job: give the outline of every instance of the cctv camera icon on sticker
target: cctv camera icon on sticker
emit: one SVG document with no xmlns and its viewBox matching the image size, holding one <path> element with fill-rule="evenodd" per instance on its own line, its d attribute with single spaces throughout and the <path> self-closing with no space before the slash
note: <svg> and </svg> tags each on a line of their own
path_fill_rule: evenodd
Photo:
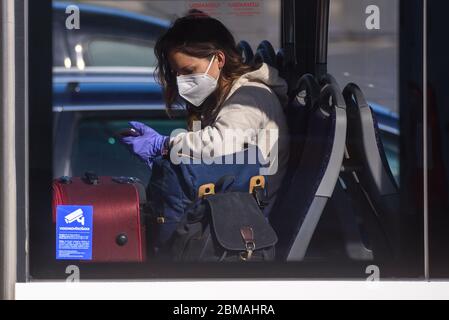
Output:
<svg viewBox="0 0 449 320">
<path fill-rule="evenodd" d="M 75 221 L 79 222 L 80 224 L 84 226 L 85 222 L 85 220 L 83 212 L 81 209 L 77 209 L 77 210 L 69 214 L 64 217 L 66 223 L 69 224 L 73 223 Z"/>
</svg>

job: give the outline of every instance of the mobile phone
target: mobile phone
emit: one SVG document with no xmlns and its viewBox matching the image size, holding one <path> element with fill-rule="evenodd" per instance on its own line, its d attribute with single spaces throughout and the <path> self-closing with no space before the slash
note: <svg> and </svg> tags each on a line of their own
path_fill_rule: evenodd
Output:
<svg viewBox="0 0 449 320">
<path fill-rule="evenodd" d="M 141 135 L 136 129 L 132 128 L 128 128 L 119 132 L 118 135 L 122 137 L 137 137 Z"/>
</svg>

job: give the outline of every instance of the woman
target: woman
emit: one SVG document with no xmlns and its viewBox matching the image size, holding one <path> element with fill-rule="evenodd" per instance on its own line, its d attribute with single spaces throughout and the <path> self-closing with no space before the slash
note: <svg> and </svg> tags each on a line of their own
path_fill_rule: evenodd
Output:
<svg viewBox="0 0 449 320">
<path fill-rule="evenodd" d="M 268 179 L 270 199 L 279 188 L 285 170 L 288 157 L 288 137 L 286 121 L 283 108 L 287 101 L 287 83 L 278 76 L 278 71 L 264 63 L 257 66 L 245 65 L 231 33 L 221 22 L 208 16 L 196 14 L 192 14 L 175 21 L 173 25 L 158 41 L 155 47 L 155 51 L 158 61 L 157 74 L 164 91 L 166 106 L 169 111 L 177 104 L 179 96 L 185 101 L 188 114 L 188 132 L 182 132 L 171 137 L 162 136 L 151 128 L 141 123 L 135 122 L 129 123 L 142 135 L 137 137 L 129 137 L 122 139 L 138 156 L 150 166 L 154 158 L 176 149 L 195 155 L 202 155 L 207 148 L 209 153 L 216 157 L 244 150 L 248 145 L 256 143 L 265 159 L 270 159 L 270 170 Z M 234 131 L 236 135 L 228 134 Z"/>
</svg>

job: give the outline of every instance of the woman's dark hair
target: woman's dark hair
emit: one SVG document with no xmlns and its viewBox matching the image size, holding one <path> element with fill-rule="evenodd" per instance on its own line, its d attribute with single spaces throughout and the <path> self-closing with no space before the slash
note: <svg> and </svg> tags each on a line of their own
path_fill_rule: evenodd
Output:
<svg viewBox="0 0 449 320">
<path fill-rule="evenodd" d="M 243 59 L 238 49 L 234 38 L 230 31 L 219 21 L 197 10 L 191 10 L 187 16 L 177 19 L 174 23 L 167 31 L 157 42 L 155 46 L 155 52 L 158 62 L 156 72 L 158 81 L 163 87 L 167 110 L 170 114 L 170 111 L 176 103 L 178 98 L 177 75 L 171 68 L 168 59 L 169 53 L 173 50 L 198 58 L 211 58 L 219 50 L 223 52 L 226 58 L 225 64 L 222 69 L 218 83 L 218 89 L 206 99 L 201 108 L 195 108 L 187 102 L 187 108 L 189 115 L 189 127 L 193 120 L 203 114 L 202 125 L 210 125 L 215 119 L 234 81 L 244 74 L 258 69 L 260 66 L 251 66 L 243 64 Z"/>
</svg>

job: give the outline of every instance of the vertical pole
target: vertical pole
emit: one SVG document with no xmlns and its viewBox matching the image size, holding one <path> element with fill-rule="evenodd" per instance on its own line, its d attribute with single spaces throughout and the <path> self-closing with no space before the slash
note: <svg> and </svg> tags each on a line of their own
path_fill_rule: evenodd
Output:
<svg viewBox="0 0 449 320">
<path fill-rule="evenodd" d="M 319 78 L 327 73 L 328 49 L 329 17 L 330 19 L 330 0 L 318 0 L 317 3 L 317 17 L 316 50 L 316 56 L 315 58 L 316 68 L 315 75 Z"/>
<path fill-rule="evenodd" d="M 282 8 L 281 13 L 282 11 L 282 26 L 281 30 L 282 36 L 282 46 L 288 55 L 292 60 L 291 62 L 296 63 L 295 50 L 294 46 L 295 42 L 295 0 L 282 0 L 281 4 Z"/>
<path fill-rule="evenodd" d="M 307 73 L 311 73 L 318 77 L 324 75 L 327 71 L 328 39 L 330 0 L 296 0 L 302 5 L 296 5 L 294 10 L 295 14 L 295 45 L 296 57 L 299 67 L 300 75 Z"/>
<path fill-rule="evenodd" d="M 14 290 L 16 279 L 17 239 L 16 224 L 16 178 L 15 155 L 15 38 L 14 0 L 1 0 L 0 12 L 1 22 L 1 30 L 0 34 L 1 42 L 1 48 L 0 52 L 1 62 L 0 76 L 1 80 L 0 87 L 0 179 L 0 288 L 0 299 L 14 299 Z"/>
<path fill-rule="evenodd" d="M 281 30 L 282 46 L 284 52 L 285 66 L 286 71 L 282 75 L 286 80 L 289 86 L 289 88 L 293 88 L 295 86 L 298 76 L 299 72 L 297 67 L 298 63 L 295 41 L 296 20 L 295 17 L 295 0 L 282 0 L 281 4 L 282 6 L 281 10 L 282 14 L 281 21 L 282 26 Z"/>
<path fill-rule="evenodd" d="M 428 90 L 427 57 L 427 0 L 423 0 L 423 91 L 423 162 L 423 190 L 424 232 L 424 271 L 425 279 L 429 280 L 430 276 L 429 265 L 429 205 L 428 194 L 429 190 L 428 181 Z"/>
</svg>

